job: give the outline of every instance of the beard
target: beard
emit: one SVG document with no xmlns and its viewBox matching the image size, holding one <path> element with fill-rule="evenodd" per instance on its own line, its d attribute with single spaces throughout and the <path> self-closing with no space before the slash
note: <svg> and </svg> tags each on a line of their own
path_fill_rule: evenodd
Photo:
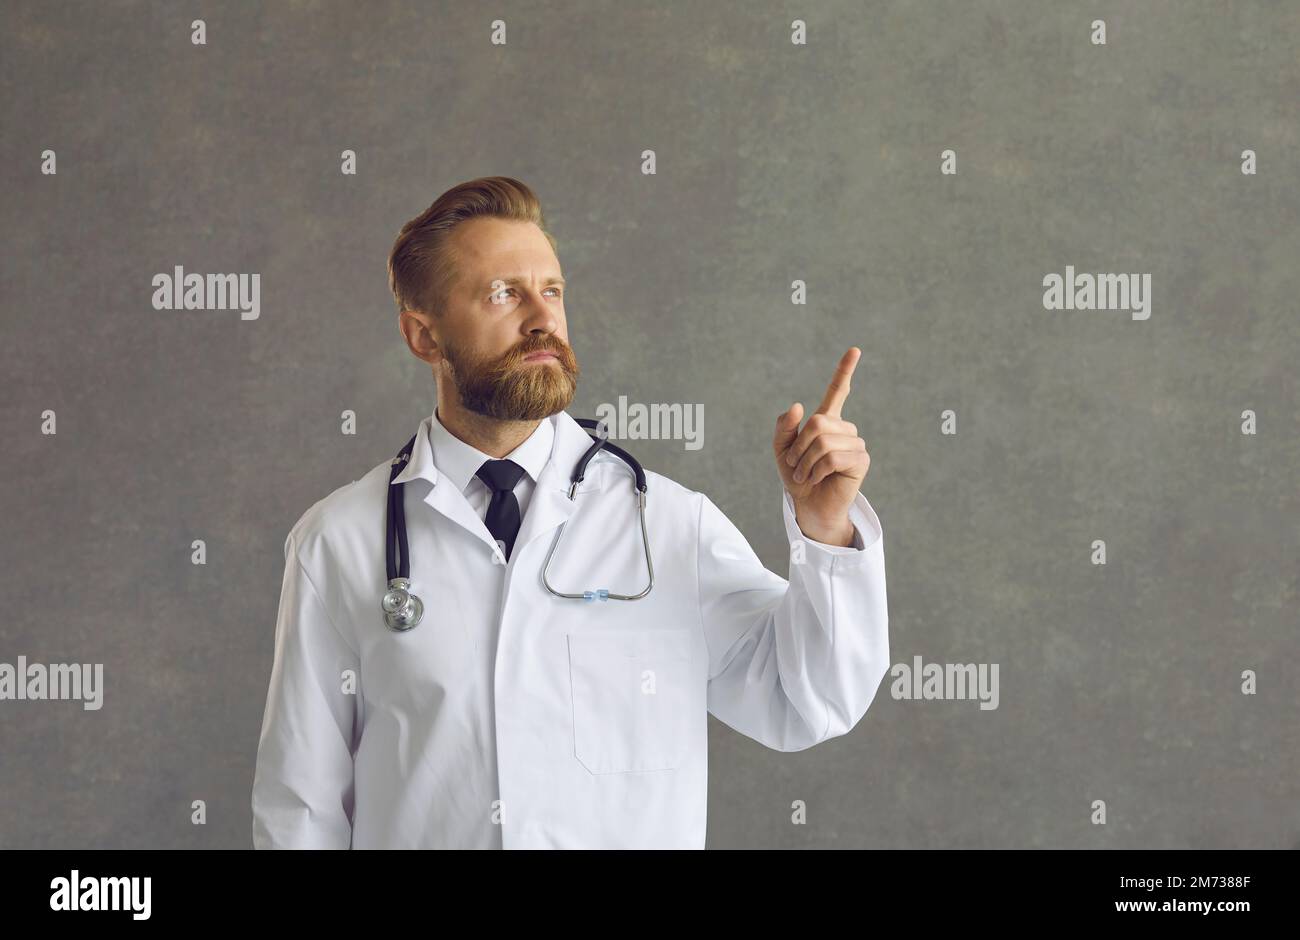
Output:
<svg viewBox="0 0 1300 940">
<path fill-rule="evenodd" d="M 537 420 L 551 416 L 567 408 L 573 399 L 580 370 L 571 348 L 559 338 L 551 335 L 536 335 L 498 358 L 479 358 L 458 350 L 448 343 L 442 343 L 445 361 L 462 404 L 469 411 L 498 420 Z M 540 351 L 553 352 L 557 358 L 553 361 L 525 364 L 523 358 Z"/>
</svg>

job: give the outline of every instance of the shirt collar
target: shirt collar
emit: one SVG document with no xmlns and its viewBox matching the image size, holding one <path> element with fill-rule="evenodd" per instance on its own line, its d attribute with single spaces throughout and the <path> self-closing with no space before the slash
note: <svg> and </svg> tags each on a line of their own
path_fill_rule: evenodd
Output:
<svg viewBox="0 0 1300 940">
<path fill-rule="evenodd" d="M 463 494 L 484 462 L 495 459 L 456 437 L 442 425 L 436 410 L 430 419 L 430 443 L 435 464 Z M 536 482 L 551 453 L 554 432 L 552 421 L 543 418 L 528 438 L 503 458 L 510 460 L 522 467 L 532 480 Z"/>
<path fill-rule="evenodd" d="M 426 466 L 426 459 L 461 492 L 465 493 L 484 461 L 496 459 L 454 436 L 441 422 L 435 409 L 434 413 L 423 421 L 416 438 L 412 459 L 393 482 L 404 482 L 408 479 L 424 475 L 434 468 Z M 532 434 L 505 457 L 522 467 L 532 480 L 536 482 L 551 455 L 555 434 L 553 419 L 547 418 L 540 421 Z M 433 471 L 426 475 L 431 479 L 437 479 Z"/>
<path fill-rule="evenodd" d="M 540 423 L 550 425 L 552 443 L 542 471 L 536 478 L 538 488 L 567 494 L 571 487 L 571 477 L 577 464 L 593 443 L 591 435 L 565 411 L 560 411 Z M 431 415 L 422 420 L 417 429 L 409 459 L 390 482 L 395 485 L 418 479 L 427 480 L 437 490 L 440 470 L 434 465 L 430 443 L 431 425 L 439 422 Z M 590 492 L 602 489 L 601 476 L 591 470 L 603 460 L 618 460 L 604 452 L 597 452 L 585 480 L 578 492 Z M 452 483 L 450 476 L 443 476 L 443 482 Z"/>
</svg>

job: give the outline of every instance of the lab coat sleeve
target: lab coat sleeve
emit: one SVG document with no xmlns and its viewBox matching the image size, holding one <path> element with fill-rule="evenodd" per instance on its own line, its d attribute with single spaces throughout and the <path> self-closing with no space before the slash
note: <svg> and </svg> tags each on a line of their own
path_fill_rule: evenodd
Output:
<svg viewBox="0 0 1300 940">
<path fill-rule="evenodd" d="M 350 848 L 354 796 L 354 740 L 357 694 L 344 690 L 344 671 L 352 669 L 353 689 L 360 678 L 359 658 L 337 629 L 299 557 L 292 531 L 285 542 L 285 566 L 275 635 L 273 664 L 257 755 L 252 796 L 254 848 Z"/>
<path fill-rule="evenodd" d="M 713 715 L 736 730 L 777 751 L 798 751 L 850 731 L 866 712 L 889 665 L 888 620 L 882 533 L 878 517 L 860 492 L 849 510 L 857 547 L 831 546 L 809 539 L 799 530 L 789 492 L 783 490 L 783 514 L 790 549 L 789 582 L 764 567 L 742 534 L 708 498 L 701 493 L 698 552 L 700 608 L 709 655 L 708 708 Z"/>
</svg>

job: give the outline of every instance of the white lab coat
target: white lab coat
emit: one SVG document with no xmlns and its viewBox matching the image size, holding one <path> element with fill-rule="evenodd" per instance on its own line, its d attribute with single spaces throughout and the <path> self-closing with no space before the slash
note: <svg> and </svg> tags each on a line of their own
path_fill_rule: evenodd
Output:
<svg viewBox="0 0 1300 940">
<path fill-rule="evenodd" d="M 785 529 L 792 546 L 789 582 L 764 568 L 746 540 L 709 498 L 648 470 L 647 524 L 655 572 L 654 590 L 641 601 L 584 602 L 553 597 L 541 583 L 541 566 L 560 523 L 566 523 L 549 579 L 561 592 L 600 588 L 631 594 L 645 587 L 646 574 L 631 473 L 619 458 L 599 452 L 573 502 L 567 497 L 571 473 L 592 439 L 567 413 L 555 414 L 553 451 L 535 486 L 508 564 L 502 564 L 493 537 L 458 489 L 433 466 L 426 417 L 404 472 L 413 591 L 426 603 L 421 625 L 403 634 L 386 628 L 379 602 L 386 589 L 384 517 L 391 465 L 386 462 L 312 506 L 289 532 L 271 675 L 252 789 L 255 847 L 592 848 L 704 848 L 706 827 L 707 713 L 770 748 L 794 752 L 850 731 L 867 710 L 889 663 L 883 535 L 875 512 L 860 492 L 850 512 L 862 549 L 827 546 L 801 536 L 788 492 L 783 495 Z"/>
</svg>

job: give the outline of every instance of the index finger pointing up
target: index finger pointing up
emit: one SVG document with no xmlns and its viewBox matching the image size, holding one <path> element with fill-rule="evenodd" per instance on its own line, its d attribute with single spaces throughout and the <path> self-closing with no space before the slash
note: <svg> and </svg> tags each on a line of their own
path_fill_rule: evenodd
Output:
<svg viewBox="0 0 1300 940">
<path fill-rule="evenodd" d="M 850 380 L 861 355 L 861 350 L 854 346 L 849 348 L 840 361 L 821 404 L 815 412 L 837 418 L 841 417 L 841 409 L 850 391 Z"/>
</svg>

